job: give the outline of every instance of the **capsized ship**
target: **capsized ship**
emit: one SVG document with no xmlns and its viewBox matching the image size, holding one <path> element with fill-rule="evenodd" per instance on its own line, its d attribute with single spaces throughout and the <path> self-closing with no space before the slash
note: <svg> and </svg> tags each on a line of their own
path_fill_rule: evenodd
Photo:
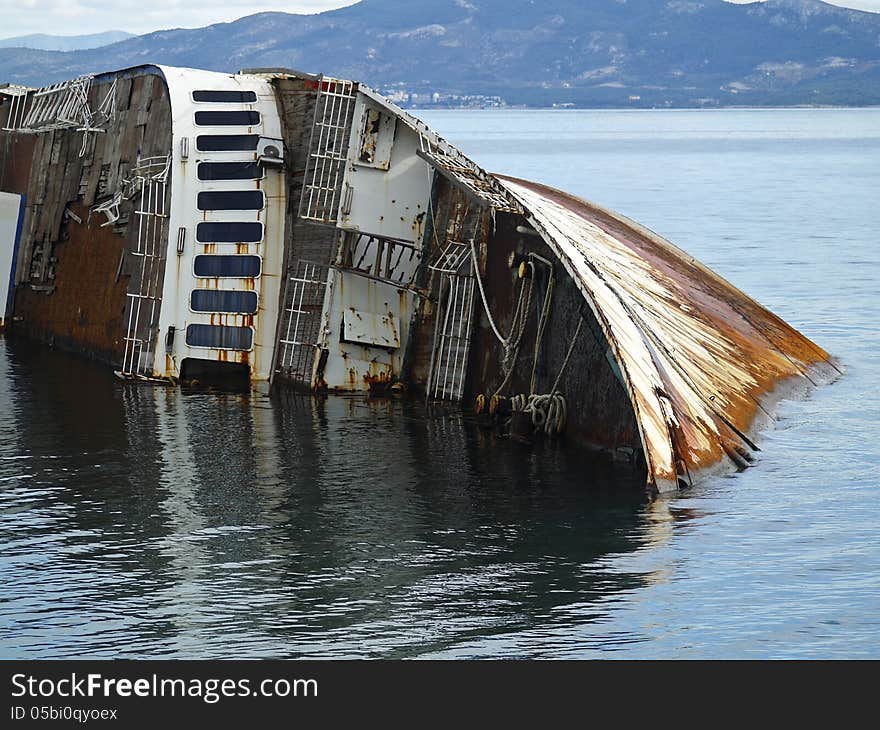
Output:
<svg viewBox="0 0 880 730">
<path fill-rule="evenodd" d="M 567 448 L 590 448 L 642 467 L 651 488 L 663 493 L 692 483 L 712 470 L 745 468 L 754 458 L 756 432 L 768 421 L 777 398 L 832 379 L 839 370 L 829 354 L 729 283 L 659 236 L 612 211 L 538 183 L 488 173 L 414 117 L 361 83 L 285 69 L 251 69 L 234 75 L 150 65 L 70 80 L 39 89 L 0 86 L 0 295 L 4 325 L 12 331 L 101 358 L 124 380 L 145 383 L 201 382 L 231 376 L 322 391 L 361 392 L 408 389 L 430 400 L 473 403 L 481 421 L 524 439 L 565 437 Z"/>
</svg>

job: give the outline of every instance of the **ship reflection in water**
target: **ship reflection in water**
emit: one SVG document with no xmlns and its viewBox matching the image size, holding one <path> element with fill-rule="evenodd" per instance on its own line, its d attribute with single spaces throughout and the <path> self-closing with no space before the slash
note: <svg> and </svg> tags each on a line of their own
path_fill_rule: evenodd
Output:
<svg viewBox="0 0 880 730">
<path fill-rule="evenodd" d="M 568 628 L 601 623 L 621 596 L 664 578 L 664 569 L 640 564 L 639 550 L 667 540 L 673 521 L 688 514 L 646 497 L 641 474 L 590 462 L 581 452 L 544 445 L 533 448 L 487 436 L 459 411 L 429 412 L 417 401 L 336 397 L 320 400 L 292 393 L 209 393 L 119 384 L 104 367 L 18 341 L 0 342 L 0 407 L 5 414 L 0 441 L 0 536 L 3 541 L 0 638 L 4 657 L 250 657 L 477 656 L 496 637 L 492 652 L 547 655 L 574 649 L 565 638 Z M 592 648 L 615 649 L 640 641 L 638 635 L 596 633 Z"/>
</svg>

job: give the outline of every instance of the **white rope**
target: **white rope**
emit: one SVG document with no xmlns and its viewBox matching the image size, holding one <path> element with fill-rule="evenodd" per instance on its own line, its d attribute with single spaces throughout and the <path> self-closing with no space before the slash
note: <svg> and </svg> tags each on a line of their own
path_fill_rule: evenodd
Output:
<svg viewBox="0 0 880 730">
<path fill-rule="evenodd" d="M 502 336 L 498 328 L 495 323 L 490 311 L 488 305 L 480 274 L 476 253 L 476 248 L 473 238 L 470 242 L 472 260 L 474 269 L 474 273 L 478 286 L 485 313 L 492 329 L 500 343 L 506 344 L 506 338 Z"/>
<path fill-rule="evenodd" d="M 510 337 L 503 341 L 504 357 L 502 367 L 505 377 L 492 396 L 498 396 L 507 385 L 514 371 L 520 346 L 527 322 L 531 304 L 532 284 L 534 280 L 534 265 L 529 262 L 532 272 L 532 276 L 522 280 L 519 295 L 512 320 L 511 333 Z M 515 341 L 510 342 L 516 332 Z"/>
<path fill-rule="evenodd" d="M 579 320 L 578 325 L 572 338 L 568 351 L 558 374 L 551 389 L 551 393 L 555 393 L 558 387 L 573 352 L 575 344 L 580 333 L 583 323 L 583 316 Z"/>
</svg>

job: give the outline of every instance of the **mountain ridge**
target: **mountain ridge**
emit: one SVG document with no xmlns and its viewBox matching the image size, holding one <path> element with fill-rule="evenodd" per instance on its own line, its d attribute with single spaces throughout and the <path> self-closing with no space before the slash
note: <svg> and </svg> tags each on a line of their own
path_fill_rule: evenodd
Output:
<svg viewBox="0 0 880 730">
<path fill-rule="evenodd" d="M 94 49 L 137 36 L 135 34 L 119 30 L 111 30 L 98 33 L 68 36 L 36 33 L 0 39 L 0 48 L 23 48 L 36 50 L 57 51 L 68 51 Z"/>
<path fill-rule="evenodd" d="M 361 80 L 404 104 L 483 105 L 504 102 L 532 106 L 672 106 L 880 104 L 880 14 L 842 8 L 814 0 L 768 0 L 762 3 L 732 4 L 717 0 L 600 0 L 586 5 L 578 0 L 364 0 L 353 5 L 307 16 L 270 11 L 195 29 L 162 30 L 125 40 L 98 49 L 67 52 L 0 49 L 0 80 L 37 85 L 88 72 L 98 72 L 150 62 L 231 72 L 242 68 L 288 67 Z"/>
</svg>

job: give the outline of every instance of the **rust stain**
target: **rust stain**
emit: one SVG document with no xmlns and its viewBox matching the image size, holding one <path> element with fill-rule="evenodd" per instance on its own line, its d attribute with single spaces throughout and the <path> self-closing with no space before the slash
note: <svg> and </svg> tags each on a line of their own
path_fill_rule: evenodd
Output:
<svg viewBox="0 0 880 730">
<path fill-rule="evenodd" d="M 54 245 L 54 289 L 48 294 L 23 286 L 16 287 L 15 314 L 23 319 L 23 324 L 29 334 L 80 350 L 100 355 L 113 362 L 121 362 L 124 349 L 125 310 L 129 276 L 124 273 L 117 280 L 116 275 L 119 258 L 125 246 L 125 239 L 114 233 L 112 227 L 101 227 L 97 216 L 88 224 L 88 209 L 79 201 L 67 206 L 84 221 L 81 225 L 70 219 L 65 225 L 66 238 Z"/>
<path fill-rule="evenodd" d="M 363 379 L 370 392 L 379 392 L 388 390 L 392 386 L 395 381 L 394 373 L 389 369 L 382 369 L 384 370 L 375 369 L 371 362 L 370 372 L 364 374 Z"/>
</svg>

